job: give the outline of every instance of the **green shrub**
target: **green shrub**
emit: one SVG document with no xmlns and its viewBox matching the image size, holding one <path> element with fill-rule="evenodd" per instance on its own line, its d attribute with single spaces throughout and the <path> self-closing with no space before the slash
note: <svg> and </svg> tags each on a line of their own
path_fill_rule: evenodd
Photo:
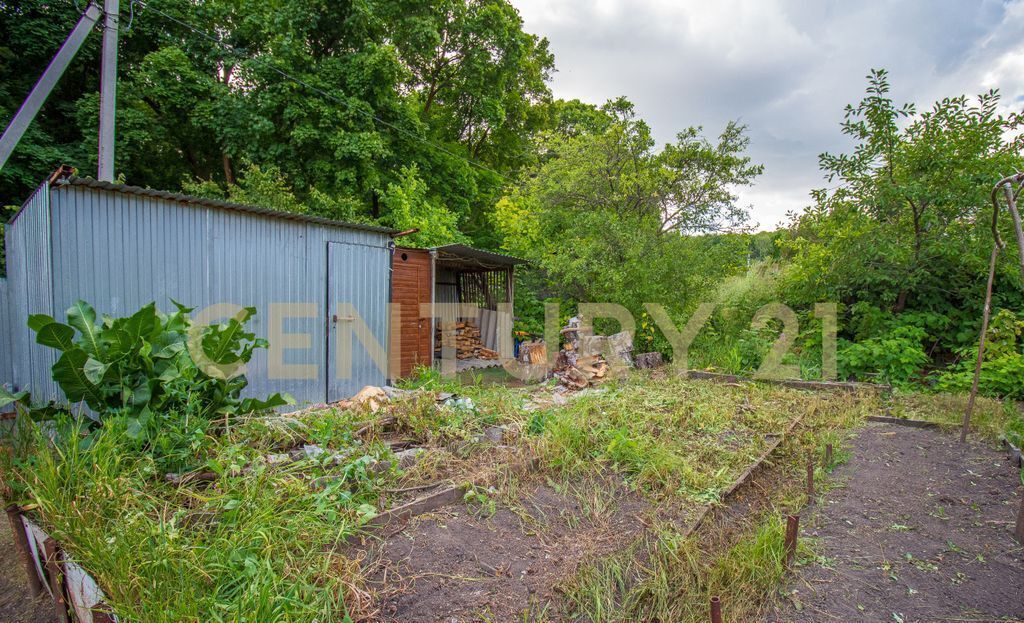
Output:
<svg viewBox="0 0 1024 623">
<path fill-rule="evenodd" d="M 288 395 L 275 394 L 264 400 L 240 397 L 247 384 L 244 368 L 256 349 L 267 347 L 266 341 L 245 330 L 244 324 L 256 311 L 249 307 L 224 323 L 202 327 L 193 325 L 188 315 L 192 310 L 176 303 L 176 311 L 169 315 L 158 312 L 153 302 L 126 318 L 97 317 L 95 310 L 85 301 L 77 301 L 67 312 L 67 325 L 43 314 L 29 316 L 28 326 L 36 333 L 36 343 L 59 350 L 61 355 L 52 368 L 53 377 L 71 403 L 84 402 L 100 423 L 110 418 L 123 418 L 130 437 L 147 438 L 156 433 L 158 420 L 196 418 L 203 420 L 263 410 L 294 402 Z M 1 403 L 27 396 L 0 396 Z"/>
<path fill-rule="evenodd" d="M 1024 401 L 1024 356 L 1020 351 L 1019 341 L 1024 325 L 1012 311 L 1000 308 L 992 318 L 987 332 L 984 359 L 979 380 L 979 394 Z M 948 370 L 935 376 L 935 389 L 944 392 L 967 392 L 971 389 L 978 352 L 977 345 L 958 351 L 959 361 Z"/>
<path fill-rule="evenodd" d="M 844 340 L 839 341 L 838 356 L 839 374 L 844 378 L 854 378 L 860 380 L 872 380 L 876 376 L 893 385 L 906 385 L 930 360 L 922 346 L 922 341 L 928 336 L 923 329 L 910 326 L 898 326 L 880 337 L 875 337 L 855 343 Z"/>
</svg>

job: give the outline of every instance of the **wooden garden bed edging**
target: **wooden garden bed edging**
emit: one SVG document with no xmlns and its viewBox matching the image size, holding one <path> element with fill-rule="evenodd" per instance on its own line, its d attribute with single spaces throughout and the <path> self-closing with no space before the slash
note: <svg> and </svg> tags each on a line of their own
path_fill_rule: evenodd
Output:
<svg viewBox="0 0 1024 623">
<path fill-rule="evenodd" d="M 765 462 L 782 444 L 800 422 L 802 418 L 797 417 L 784 432 L 766 435 L 766 437 L 775 437 L 766 449 L 755 462 L 748 466 L 746 470 L 721 494 L 720 501 L 706 504 L 701 510 L 695 520 L 683 532 L 682 537 L 686 538 L 694 534 L 701 526 L 706 518 L 719 504 L 725 502 L 755 473 L 762 467 Z"/>
<path fill-rule="evenodd" d="M 1024 473 L 1024 456 L 1022 456 L 1022 450 L 1011 442 L 1005 437 L 1002 438 L 1002 443 L 1009 453 L 1012 464 L 1017 467 Z"/>
<path fill-rule="evenodd" d="M 935 422 L 927 421 L 876 415 L 868 415 L 866 421 L 873 422 L 884 423 L 923 429 L 936 429 L 941 428 L 942 424 Z"/>
<path fill-rule="evenodd" d="M 875 391 L 887 394 L 892 393 L 892 387 L 888 385 L 856 382 L 818 381 L 788 379 L 774 379 L 746 377 L 735 375 L 689 370 L 686 378 L 701 380 L 706 380 L 725 383 L 761 383 L 786 387 L 796 389 L 801 389 L 818 391 L 825 390 L 834 390 L 851 392 L 864 391 Z"/>
<path fill-rule="evenodd" d="M 28 582 L 34 594 L 42 588 L 53 598 L 57 622 L 68 622 L 73 620 L 79 623 L 112 623 L 118 620 L 106 602 L 103 592 L 83 567 L 70 558 L 57 541 L 21 512 L 20 508 L 15 505 L 7 508 L 15 544 L 25 564 Z"/>
</svg>

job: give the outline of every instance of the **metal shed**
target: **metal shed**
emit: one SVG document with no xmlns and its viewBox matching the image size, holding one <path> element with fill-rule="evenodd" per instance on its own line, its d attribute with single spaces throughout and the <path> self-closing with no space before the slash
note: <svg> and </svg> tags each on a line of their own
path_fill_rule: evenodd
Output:
<svg viewBox="0 0 1024 623">
<path fill-rule="evenodd" d="M 249 396 L 288 391 L 300 404 L 339 400 L 355 393 L 364 385 L 383 385 L 387 379 L 388 312 L 392 229 L 320 218 L 76 177 L 64 168 L 36 190 L 8 225 L 6 233 L 7 279 L 0 291 L 7 290 L 6 322 L 0 325 L 0 352 L 8 361 L 0 365 L 0 382 L 31 390 L 35 400 L 62 399 L 50 375 L 56 352 L 38 345 L 25 323 L 29 314 L 46 313 L 63 321 L 66 309 L 79 298 L 91 303 L 98 312 L 121 317 L 154 300 L 160 309 L 171 309 L 171 299 L 199 310 L 225 304 L 258 309 L 249 326 L 259 336 L 270 340 L 271 350 L 259 350 L 247 369 Z"/>
<path fill-rule="evenodd" d="M 527 262 L 520 258 L 478 249 L 463 244 L 452 244 L 428 249 L 397 248 L 393 260 L 393 301 L 397 306 L 395 327 L 401 327 L 393 334 L 391 358 L 397 376 L 407 376 L 415 365 L 431 365 L 438 361 L 451 361 L 456 356 L 446 350 L 456 323 L 470 323 L 479 330 L 482 345 L 501 354 L 498 360 L 460 359 L 456 361 L 456 371 L 500 364 L 513 356 L 512 328 L 515 266 Z"/>
</svg>

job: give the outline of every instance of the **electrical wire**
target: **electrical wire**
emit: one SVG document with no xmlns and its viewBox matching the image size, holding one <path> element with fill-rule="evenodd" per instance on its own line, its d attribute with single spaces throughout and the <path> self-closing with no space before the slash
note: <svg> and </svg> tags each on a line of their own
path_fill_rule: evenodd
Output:
<svg viewBox="0 0 1024 623">
<path fill-rule="evenodd" d="M 382 125 L 451 157 L 461 160 L 474 167 L 497 176 L 503 181 L 508 182 L 513 181 L 501 173 L 487 166 L 464 157 L 415 133 L 385 120 L 373 113 L 356 107 L 341 97 L 314 85 L 283 70 L 262 59 L 246 54 L 245 50 L 237 48 L 219 38 L 204 31 L 180 19 L 151 6 L 143 0 L 133 0 L 132 5 L 137 4 L 178 25 L 214 43 L 227 52 L 240 56 L 244 59 L 263 66 L 284 78 L 344 106 L 348 110 L 361 114 Z"/>
</svg>

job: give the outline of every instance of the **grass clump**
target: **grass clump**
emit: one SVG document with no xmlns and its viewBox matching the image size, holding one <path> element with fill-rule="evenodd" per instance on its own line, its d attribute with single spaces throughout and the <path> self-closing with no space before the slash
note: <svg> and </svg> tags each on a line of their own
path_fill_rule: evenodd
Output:
<svg viewBox="0 0 1024 623">
<path fill-rule="evenodd" d="M 961 426 L 969 395 L 940 393 L 930 394 L 901 392 L 893 396 L 891 407 L 892 416 L 896 417 L 935 422 L 946 428 L 953 428 Z M 977 396 L 971 419 L 971 430 L 985 440 L 995 442 L 1005 436 L 1019 447 L 1024 441 L 1024 414 L 1015 401 Z"/>
</svg>

